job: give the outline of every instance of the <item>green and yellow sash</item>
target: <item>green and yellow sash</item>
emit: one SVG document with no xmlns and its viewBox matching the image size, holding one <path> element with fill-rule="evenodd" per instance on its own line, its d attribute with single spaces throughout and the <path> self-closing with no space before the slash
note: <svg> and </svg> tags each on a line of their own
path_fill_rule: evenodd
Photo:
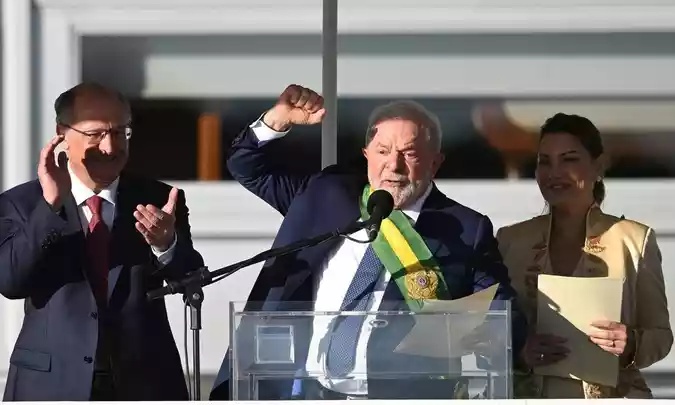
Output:
<svg viewBox="0 0 675 405">
<path fill-rule="evenodd" d="M 419 311 L 424 305 L 425 300 L 436 299 L 449 299 L 447 285 L 438 264 L 422 238 L 414 229 L 409 218 L 401 210 L 393 210 L 389 217 L 382 221 L 379 234 L 372 244 L 375 252 L 399 288 L 408 306 L 411 311 Z M 366 221 L 369 217 L 366 207 L 368 199 L 372 191 L 368 184 L 364 189 L 360 205 L 362 219 Z"/>
</svg>

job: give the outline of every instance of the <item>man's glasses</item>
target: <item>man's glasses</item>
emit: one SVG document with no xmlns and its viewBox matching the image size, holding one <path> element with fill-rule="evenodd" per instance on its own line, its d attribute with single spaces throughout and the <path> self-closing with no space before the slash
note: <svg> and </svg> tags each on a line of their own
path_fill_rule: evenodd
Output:
<svg viewBox="0 0 675 405">
<path fill-rule="evenodd" d="M 59 124 L 66 127 L 85 136 L 91 144 L 97 144 L 101 142 L 108 134 L 115 140 L 123 140 L 121 139 L 129 140 L 132 135 L 132 129 L 130 124 L 125 125 L 111 128 L 105 129 L 82 131 L 71 126 L 66 124 Z"/>
</svg>

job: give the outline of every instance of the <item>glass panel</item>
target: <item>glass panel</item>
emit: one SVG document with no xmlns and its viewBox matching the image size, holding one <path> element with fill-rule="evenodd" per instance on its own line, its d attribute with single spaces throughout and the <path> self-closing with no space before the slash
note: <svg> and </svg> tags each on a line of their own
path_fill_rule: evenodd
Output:
<svg viewBox="0 0 675 405">
<path fill-rule="evenodd" d="M 315 399 L 312 393 L 323 389 L 355 397 L 402 399 L 506 398 L 512 397 L 510 314 L 509 302 L 495 301 L 489 310 L 480 311 L 470 307 L 449 307 L 432 311 L 413 313 L 403 309 L 397 302 L 393 310 L 374 312 L 315 312 L 308 310 L 313 304 L 300 302 L 266 303 L 231 303 L 230 320 L 233 339 L 231 343 L 232 361 L 233 400 L 296 399 Z M 333 366 L 338 360 L 331 355 L 331 350 L 338 350 L 340 336 L 344 336 L 337 328 L 343 323 L 353 322 L 356 317 L 361 330 L 357 345 L 353 345 L 354 366 L 339 371 Z M 390 307 L 386 302 L 381 307 Z"/>
</svg>

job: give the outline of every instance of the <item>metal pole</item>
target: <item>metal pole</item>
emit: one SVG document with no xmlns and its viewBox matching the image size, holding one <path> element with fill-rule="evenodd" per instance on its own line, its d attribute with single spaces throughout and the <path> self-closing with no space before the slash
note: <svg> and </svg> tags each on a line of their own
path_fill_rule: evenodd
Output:
<svg viewBox="0 0 675 405">
<path fill-rule="evenodd" d="M 332 165 L 337 163 L 337 36 L 338 0 L 323 0 L 322 11 L 323 15 L 322 36 L 322 92 L 326 114 L 322 123 L 321 150 L 321 156 L 322 168 Z"/>
</svg>

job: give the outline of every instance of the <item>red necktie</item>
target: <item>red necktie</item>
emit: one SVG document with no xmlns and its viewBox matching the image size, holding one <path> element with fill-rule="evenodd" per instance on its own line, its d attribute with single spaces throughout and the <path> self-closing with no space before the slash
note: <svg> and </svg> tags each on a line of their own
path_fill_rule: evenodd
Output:
<svg viewBox="0 0 675 405">
<path fill-rule="evenodd" d="M 89 223 L 89 232 L 86 238 L 86 248 L 87 252 L 90 278 L 95 297 L 99 305 L 105 305 L 107 300 L 109 262 L 109 250 L 110 232 L 102 217 L 102 198 L 96 195 L 86 200 L 86 204 L 92 213 L 92 217 Z"/>
</svg>

